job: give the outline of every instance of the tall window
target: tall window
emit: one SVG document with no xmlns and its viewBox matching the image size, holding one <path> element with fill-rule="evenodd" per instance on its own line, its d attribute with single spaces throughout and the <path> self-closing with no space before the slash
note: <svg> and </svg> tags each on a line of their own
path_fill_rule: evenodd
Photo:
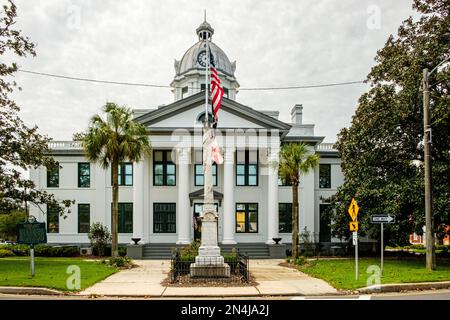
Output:
<svg viewBox="0 0 450 320">
<path fill-rule="evenodd" d="M 90 186 L 90 163 L 78 163 L 78 187 L 83 188 L 89 188 Z"/>
<path fill-rule="evenodd" d="M 319 187 L 322 188 L 331 188 L 331 165 L 329 164 L 320 164 L 319 167 Z"/>
<path fill-rule="evenodd" d="M 87 233 L 89 232 L 90 224 L 90 204 L 78 204 L 78 233 Z"/>
<path fill-rule="evenodd" d="M 292 183 L 289 177 L 282 177 L 279 172 L 278 177 L 278 185 L 281 186 L 292 186 Z"/>
<path fill-rule="evenodd" d="M 133 203 L 118 203 L 118 233 L 132 233 L 133 231 Z M 111 220 L 112 218 L 112 208 L 113 204 L 111 204 Z"/>
<path fill-rule="evenodd" d="M 236 233 L 258 233 L 258 203 L 236 203 Z"/>
<path fill-rule="evenodd" d="M 195 186 L 203 186 L 204 184 L 204 179 L 202 159 L 203 155 L 202 151 L 196 151 L 195 154 L 195 164 L 194 168 L 195 182 Z M 217 164 L 213 162 L 212 169 L 212 180 L 213 186 L 217 186 Z"/>
<path fill-rule="evenodd" d="M 236 186 L 258 186 L 258 150 L 237 150 L 236 153 Z"/>
<path fill-rule="evenodd" d="M 58 164 L 55 168 L 47 169 L 47 187 L 59 187 L 59 166 Z"/>
<path fill-rule="evenodd" d="M 182 92 L 181 98 L 184 99 L 187 95 L 188 91 L 188 87 L 183 87 L 182 90 L 181 94 Z"/>
<path fill-rule="evenodd" d="M 326 213 L 330 205 L 328 204 L 320 204 L 319 206 L 320 218 L 319 241 L 322 242 L 331 242 L 331 229 L 330 225 L 331 223 L 331 219 L 330 217 L 326 215 Z"/>
<path fill-rule="evenodd" d="M 153 208 L 153 233 L 176 233 L 176 203 L 154 203 Z"/>
<path fill-rule="evenodd" d="M 153 166 L 153 182 L 155 186 L 176 186 L 176 167 L 172 159 L 172 154 L 171 150 L 158 150 L 154 151 Z"/>
<path fill-rule="evenodd" d="M 56 206 L 48 205 L 47 208 L 47 233 L 59 233 L 59 214 L 58 209 Z"/>
<path fill-rule="evenodd" d="M 118 185 L 121 186 L 132 186 L 133 184 L 133 164 L 131 163 L 120 163 L 118 167 Z M 112 171 L 111 169 L 111 183 L 113 182 Z"/>
<path fill-rule="evenodd" d="M 227 88 L 223 88 L 224 90 L 224 96 L 227 98 L 229 98 L 229 89 Z"/>
<path fill-rule="evenodd" d="M 288 233 L 292 232 L 292 203 L 279 203 L 279 232 L 282 233 Z"/>
</svg>

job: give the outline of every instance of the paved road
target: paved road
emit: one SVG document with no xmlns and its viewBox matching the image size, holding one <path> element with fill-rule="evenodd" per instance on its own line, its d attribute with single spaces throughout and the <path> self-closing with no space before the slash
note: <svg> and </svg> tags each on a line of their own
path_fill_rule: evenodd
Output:
<svg viewBox="0 0 450 320">
<path fill-rule="evenodd" d="M 275 299 L 304 300 L 361 300 L 450 300 L 450 290 L 434 290 L 430 291 L 413 292 L 401 293 L 394 293 L 370 295 L 337 296 L 310 297 L 306 296 L 292 297 L 267 297 L 267 299 Z M 142 298 L 91 298 L 84 296 L 50 296 L 28 295 L 22 295 L 0 294 L 0 300 L 87 300 L 100 299 L 113 300 L 117 299 L 121 300 L 132 299 L 144 299 Z M 261 297 L 240 297 L 236 298 L 230 298 L 228 299 L 256 300 L 261 299 Z M 166 298 L 150 298 L 153 300 Z M 222 300 L 229 298 L 219 298 Z M 218 298 L 211 298 L 215 300 Z M 200 298 L 201 300 L 205 298 Z"/>
<path fill-rule="evenodd" d="M 431 290 L 429 291 L 397 293 L 374 294 L 370 295 L 355 295 L 343 296 L 335 297 L 337 296 L 311 297 L 292 297 L 291 300 L 310 300 L 317 299 L 322 300 L 326 299 L 337 300 L 450 300 L 450 290 Z"/>
</svg>

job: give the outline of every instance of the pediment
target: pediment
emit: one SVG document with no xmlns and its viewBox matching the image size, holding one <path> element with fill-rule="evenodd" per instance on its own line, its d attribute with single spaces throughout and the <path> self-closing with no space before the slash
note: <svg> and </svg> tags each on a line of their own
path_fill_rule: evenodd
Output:
<svg viewBox="0 0 450 320">
<path fill-rule="evenodd" d="M 201 114 L 205 112 L 204 93 L 198 93 L 187 98 L 159 108 L 138 117 L 135 120 L 145 125 L 150 129 L 185 128 L 192 128 L 201 126 L 201 122 L 197 120 Z M 287 124 L 258 111 L 229 99 L 224 99 L 219 114 L 219 123 L 218 128 L 239 128 L 270 129 L 277 129 L 287 132 L 291 126 Z"/>
</svg>

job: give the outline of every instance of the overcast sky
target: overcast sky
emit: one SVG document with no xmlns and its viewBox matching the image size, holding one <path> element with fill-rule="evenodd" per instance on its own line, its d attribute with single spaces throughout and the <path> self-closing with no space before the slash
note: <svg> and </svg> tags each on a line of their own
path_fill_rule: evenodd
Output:
<svg viewBox="0 0 450 320">
<path fill-rule="evenodd" d="M 376 51 L 382 48 L 389 34 L 396 34 L 398 26 L 413 13 L 410 0 L 353 0 L 231 1 L 178 1 L 173 0 L 139 1 L 15 0 L 18 7 L 18 26 L 37 46 L 37 57 L 19 60 L 21 68 L 34 71 L 105 80 L 148 83 L 169 85 L 174 76 L 174 59 L 180 59 L 186 50 L 198 40 L 195 30 L 203 20 L 203 10 L 207 9 L 207 20 L 215 30 L 213 41 L 223 49 L 231 61 L 237 60 L 236 77 L 242 87 L 281 86 L 304 85 L 364 80 L 373 65 Z M 29 124 L 37 124 L 42 132 L 57 140 L 71 139 L 73 133 L 86 129 L 89 118 L 108 100 L 135 108 L 150 108 L 173 102 L 173 96 L 169 89 L 118 86 L 49 78 L 17 73 L 16 80 L 24 90 L 13 94 L 21 109 L 22 117 Z M 333 143 L 340 128 L 349 125 L 360 95 L 367 90 L 368 86 L 359 84 L 341 87 L 292 90 L 239 92 L 236 100 L 255 109 L 280 111 L 280 120 L 290 121 L 290 109 L 295 104 L 304 104 L 304 123 L 314 123 L 316 135 L 326 136 L 325 141 Z"/>
</svg>

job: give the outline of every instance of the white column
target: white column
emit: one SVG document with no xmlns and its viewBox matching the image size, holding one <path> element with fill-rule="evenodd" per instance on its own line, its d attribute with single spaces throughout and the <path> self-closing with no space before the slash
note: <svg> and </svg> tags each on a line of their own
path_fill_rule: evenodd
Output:
<svg viewBox="0 0 450 320">
<path fill-rule="evenodd" d="M 178 189 L 178 198 L 177 205 L 178 215 L 177 227 L 178 237 L 177 244 L 188 244 L 192 241 L 190 236 L 192 225 L 192 215 L 189 200 L 189 169 L 190 149 L 186 148 L 179 148 L 178 151 L 178 177 L 177 181 Z"/>
<path fill-rule="evenodd" d="M 133 238 L 141 238 L 140 242 L 144 242 L 144 161 L 140 161 L 133 164 Z"/>
<path fill-rule="evenodd" d="M 279 144 L 277 147 L 276 145 L 268 150 L 268 163 L 267 192 L 267 244 L 274 244 L 273 238 L 278 238 L 279 234 L 279 224 L 278 201 L 278 176 Z"/>
<path fill-rule="evenodd" d="M 223 213 L 223 244 L 236 244 L 234 237 L 234 216 L 235 212 L 234 195 L 234 148 L 225 148 L 224 161 L 224 176 L 223 178 L 224 182 Z"/>
</svg>

